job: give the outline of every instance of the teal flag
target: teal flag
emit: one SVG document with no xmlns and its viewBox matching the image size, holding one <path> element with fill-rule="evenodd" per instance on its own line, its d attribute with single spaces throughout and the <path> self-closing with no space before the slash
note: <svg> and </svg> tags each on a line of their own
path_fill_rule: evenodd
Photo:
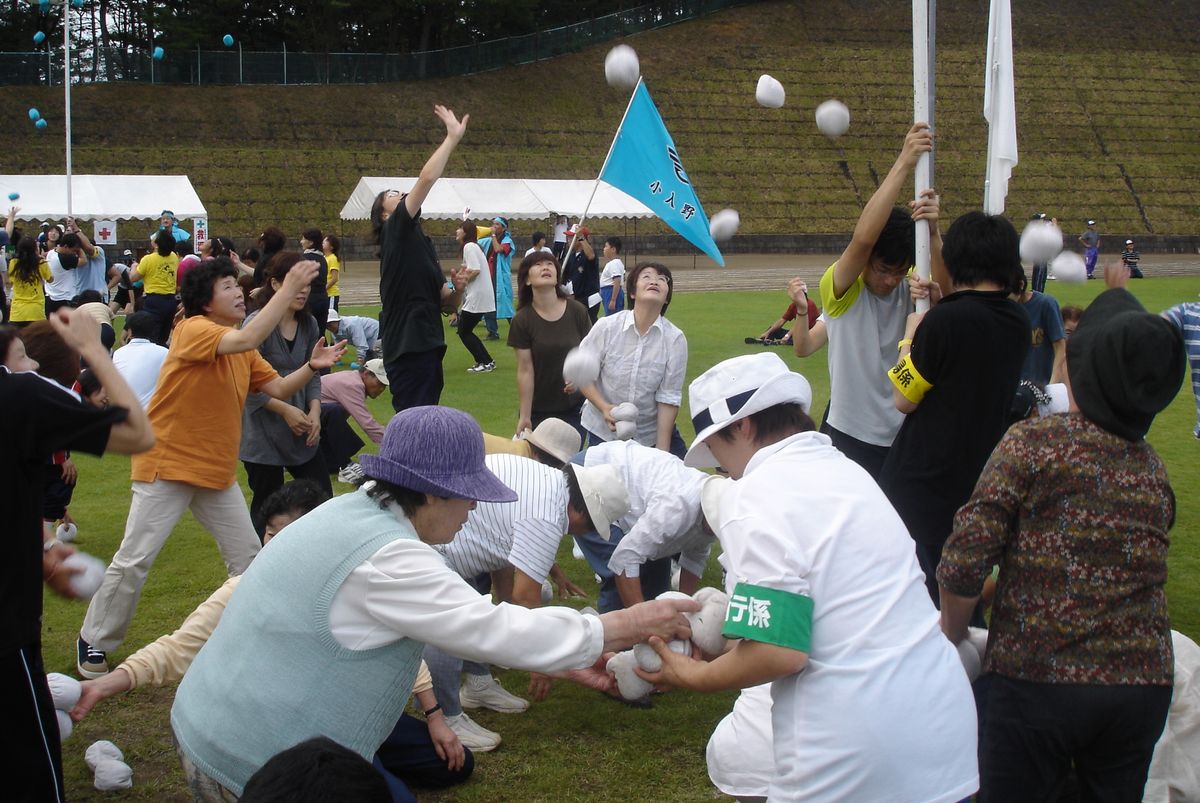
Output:
<svg viewBox="0 0 1200 803">
<path fill-rule="evenodd" d="M 642 202 L 663 221 L 720 265 L 724 266 L 724 260 L 709 231 L 709 221 L 691 184 L 673 141 L 643 82 L 639 81 L 599 179 Z"/>
</svg>

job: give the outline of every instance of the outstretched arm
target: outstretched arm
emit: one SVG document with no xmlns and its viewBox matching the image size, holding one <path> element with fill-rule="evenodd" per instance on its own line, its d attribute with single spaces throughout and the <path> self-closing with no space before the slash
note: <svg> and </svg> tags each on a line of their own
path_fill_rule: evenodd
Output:
<svg viewBox="0 0 1200 803">
<path fill-rule="evenodd" d="M 446 137 L 434 152 L 423 167 L 416 182 L 404 199 L 406 208 L 411 218 L 416 216 L 436 181 L 441 177 L 451 154 L 464 135 L 470 115 L 464 115 L 460 121 L 452 111 L 441 105 L 435 105 L 434 113 L 446 126 Z"/>
</svg>

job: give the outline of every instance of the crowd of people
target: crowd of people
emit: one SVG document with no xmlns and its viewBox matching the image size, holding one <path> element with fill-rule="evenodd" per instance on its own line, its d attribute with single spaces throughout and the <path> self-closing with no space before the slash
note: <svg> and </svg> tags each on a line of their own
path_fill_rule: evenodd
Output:
<svg viewBox="0 0 1200 803">
<path fill-rule="evenodd" d="M 663 263 L 624 264 L 620 237 L 605 238 L 598 254 L 587 227 L 561 219 L 520 258 L 507 219 L 462 220 L 455 233 L 461 259 L 448 276 L 422 227 L 421 208 L 468 129 L 469 117 L 435 106 L 444 136 L 409 190 L 379 192 L 370 214 L 379 253 L 380 319 L 340 313 L 340 241 L 308 227 L 293 246 L 272 226 L 243 254 L 225 237 L 193 245 L 166 209 L 142 259 L 109 263 L 73 222 L 16 241 L 10 326 L 0 327 L 0 395 L 7 404 L 3 493 L 18 537 L 4 572 L 4 668 L 16 690 L 4 705 L 18 799 L 64 799 L 56 720 L 40 656 L 41 584 L 72 597 L 71 547 L 59 540 L 77 477 L 69 451 L 132 453 L 132 496 L 123 537 L 78 627 L 76 665 L 84 681 L 72 719 L 137 686 L 179 683 L 170 715 L 175 749 L 197 800 L 261 799 L 320 767 L 389 800 L 414 800 L 411 789 L 461 783 L 503 736 L 472 720 L 467 709 L 520 713 L 548 695 L 556 678 L 620 697 L 604 660 L 609 652 L 648 642 L 662 668 L 638 673 L 661 689 L 744 690 L 707 745 L 710 774 L 718 789 L 742 799 L 882 800 L 1051 799 L 1072 782 L 1086 799 L 1141 800 L 1171 707 L 1176 661 L 1163 584 L 1176 499 L 1161 459 L 1144 439 L 1154 418 L 1177 396 L 1190 359 L 1200 439 L 1200 303 L 1151 314 L 1125 289 L 1137 251 L 1102 269 L 1108 287 L 1086 309 L 1063 307 L 1028 280 L 1014 226 L 1003 217 L 968 211 L 941 232 L 939 197 L 928 189 L 906 208 L 896 205 L 934 134 L 917 122 L 815 294 L 793 278 L 786 312 L 746 345 L 789 345 L 800 359 L 826 348 L 831 393 L 820 415 L 809 382 L 773 350 L 756 349 L 699 370 L 687 390 L 688 335 L 668 318 L 675 280 Z M 215 539 L 230 577 L 174 632 L 115 662 L 157 554 L 187 509 Z M 477 374 L 493 372 L 500 320 L 516 359 L 513 435 L 486 435 L 468 413 L 440 405 L 448 314 Z M 726 594 L 725 651 L 716 657 L 674 652 L 666 642 L 685 637 L 716 544 Z M 555 561 L 569 537 L 600 583 L 594 611 L 548 604 L 555 596 L 584 595 Z M 529 671 L 526 697 L 503 688 L 488 663 Z M 930 277 L 913 272 L 916 226 L 930 229 Z M 569 357 L 594 365 L 594 379 L 574 386 L 563 377 Z M 987 640 L 979 676 L 961 653 L 978 632 Z M 381 423 L 366 402 L 388 392 L 394 414 Z M 1092 274 L 1099 242 L 1092 220 L 1082 238 Z M 685 402 L 695 436 L 689 445 L 676 422 Z M 349 344 L 358 364 L 334 371 Z"/>
</svg>

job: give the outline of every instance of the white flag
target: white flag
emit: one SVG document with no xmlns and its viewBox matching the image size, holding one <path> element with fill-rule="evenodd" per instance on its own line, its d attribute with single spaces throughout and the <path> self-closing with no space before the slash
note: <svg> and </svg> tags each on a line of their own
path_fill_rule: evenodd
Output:
<svg viewBox="0 0 1200 803">
<path fill-rule="evenodd" d="M 93 234 L 92 243 L 99 245 L 117 245 L 117 228 L 116 221 L 112 220 L 95 220 L 93 226 Z"/>
<path fill-rule="evenodd" d="M 1009 179 L 1013 168 L 1018 162 L 1014 80 L 1013 75 L 1011 11 L 1009 0 L 991 0 L 987 53 L 985 67 L 984 117 L 989 124 L 986 174 L 983 207 L 987 214 L 1000 214 L 1004 212 Z"/>
</svg>

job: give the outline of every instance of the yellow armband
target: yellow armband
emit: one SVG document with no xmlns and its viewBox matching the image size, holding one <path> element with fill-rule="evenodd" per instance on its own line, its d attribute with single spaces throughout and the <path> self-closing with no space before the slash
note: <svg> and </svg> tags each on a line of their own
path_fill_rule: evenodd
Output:
<svg viewBox="0 0 1200 803">
<path fill-rule="evenodd" d="M 920 374 L 909 355 L 901 359 L 888 373 L 890 380 L 906 399 L 915 404 L 919 404 L 925 395 L 933 386 Z"/>
</svg>

